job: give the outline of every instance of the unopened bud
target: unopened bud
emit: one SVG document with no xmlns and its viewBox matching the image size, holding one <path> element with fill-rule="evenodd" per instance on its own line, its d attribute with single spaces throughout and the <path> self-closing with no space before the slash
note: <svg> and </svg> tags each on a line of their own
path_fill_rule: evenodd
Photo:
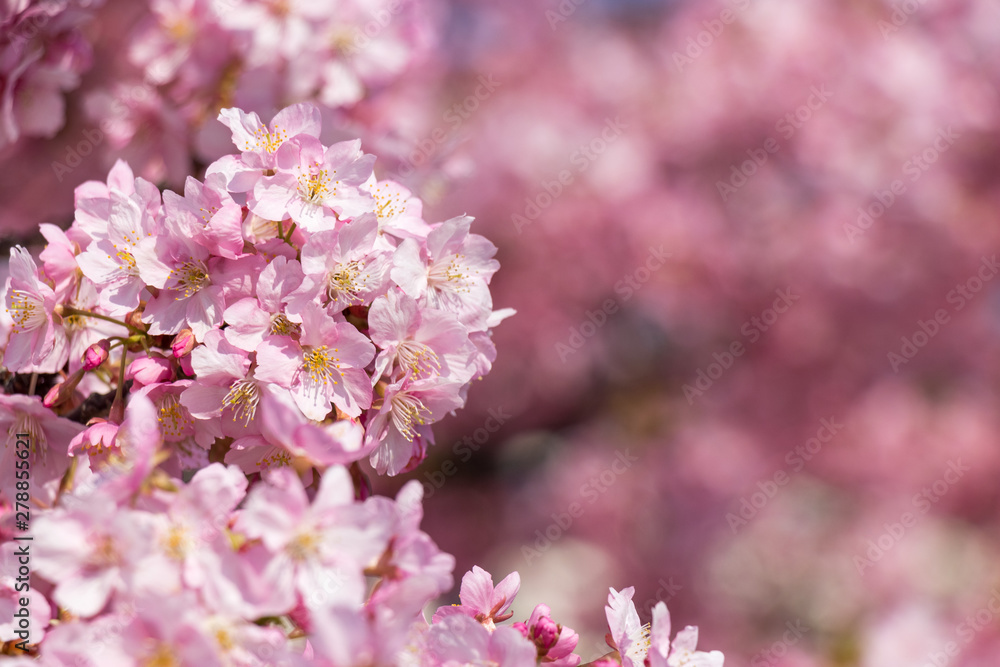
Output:
<svg viewBox="0 0 1000 667">
<path fill-rule="evenodd" d="M 150 356 L 137 359 L 130 364 L 126 371 L 126 380 L 132 380 L 141 386 L 156 384 L 170 381 L 174 378 L 172 363 L 168 359 L 158 356 Z"/>
<path fill-rule="evenodd" d="M 130 326 L 141 331 L 146 331 L 147 328 L 145 324 L 142 320 L 142 316 L 144 311 L 144 304 L 141 303 L 139 307 L 128 314 L 125 318 L 125 323 Z"/>
<path fill-rule="evenodd" d="M 546 651 L 552 648 L 558 641 L 561 629 L 549 616 L 542 616 L 536 623 L 533 629 L 533 640 L 538 647 Z"/>
<path fill-rule="evenodd" d="M 176 335 L 171 346 L 172 351 L 175 358 L 179 358 L 187 356 L 193 350 L 197 343 L 192 330 L 185 329 Z"/>
<path fill-rule="evenodd" d="M 109 355 L 110 343 L 109 339 L 102 339 L 87 348 L 83 357 L 84 371 L 89 371 L 97 368 L 107 361 Z"/>
<path fill-rule="evenodd" d="M 48 408 L 53 408 L 62 404 L 73 398 L 76 388 L 86 371 L 84 367 L 72 373 L 62 382 L 54 386 L 48 391 L 43 399 L 43 405 Z"/>
</svg>

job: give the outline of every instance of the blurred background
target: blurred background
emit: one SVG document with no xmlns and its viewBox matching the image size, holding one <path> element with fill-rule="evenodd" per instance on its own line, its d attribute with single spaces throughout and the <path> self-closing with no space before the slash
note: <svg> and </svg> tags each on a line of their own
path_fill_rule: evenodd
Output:
<svg viewBox="0 0 1000 667">
<path fill-rule="evenodd" d="M 673 0 L 408 0 L 396 2 L 189 0 L 178 2 L 8 0 L 0 10 L 7 39 L 1 55 L 0 233 L 3 245 L 35 241 L 38 222 L 70 224 L 75 184 L 104 175 L 118 156 L 163 186 L 174 188 L 230 147 L 228 133 L 212 120 L 223 105 L 257 110 L 265 120 L 286 104 L 310 98 L 324 105 L 325 139 L 361 136 L 381 178 L 395 178 L 424 198 L 427 221 L 474 214 L 474 230 L 496 243 L 502 268 L 492 283 L 495 307 L 519 311 L 495 332 L 499 358 L 464 410 L 436 427 L 437 443 L 420 469 L 399 479 L 374 479 L 377 492 L 392 493 L 408 478 L 425 484 L 425 529 L 458 560 L 458 574 L 478 563 L 499 578 L 520 571 L 519 618 L 544 601 L 557 619 L 579 631 L 585 660 L 603 654 L 607 588 L 633 585 L 643 623 L 657 600 L 667 601 L 676 625 L 699 625 L 702 647 L 722 649 L 731 667 L 993 666 L 1000 651 L 1000 450 L 997 388 L 1000 377 L 1000 5 L 990 0 L 799 0 Z M 29 25 L 23 9 L 34 4 L 54 8 Z"/>
</svg>

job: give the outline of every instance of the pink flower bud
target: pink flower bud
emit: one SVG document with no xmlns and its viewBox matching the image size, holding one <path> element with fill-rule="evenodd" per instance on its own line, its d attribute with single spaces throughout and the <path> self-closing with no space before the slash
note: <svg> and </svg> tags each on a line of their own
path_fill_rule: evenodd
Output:
<svg viewBox="0 0 1000 667">
<path fill-rule="evenodd" d="M 46 394 L 42 401 L 44 406 L 48 408 L 52 408 L 62 404 L 73 398 L 76 388 L 86 371 L 84 367 L 72 373 L 62 382 L 52 387 Z"/>
<path fill-rule="evenodd" d="M 173 377 L 173 369 L 170 360 L 160 357 L 143 357 L 132 362 L 126 371 L 126 379 L 134 380 L 139 385 L 144 386 L 167 382 Z"/>
<path fill-rule="evenodd" d="M 110 341 L 107 339 L 103 339 L 88 347 L 85 352 L 83 359 L 84 367 L 84 371 L 89 371 L 99 367 L 108 359 L 110 346 Z"/>
<path fill-rule="evenodd" d="M 554 646 L 558 640 L 561 629 L 549 616 L 542 616 L 536 623 L 533 629 L 533 640 L 538 647 L 546 651 Z"/>
<path fill-rule="evenodd" d="M 185 329 L 178 333 L 175 337 L 171 347 L 174 357 L 178 359 L 189 355 L 197 343 L 195 339 L 194 334 L 191 329 Z"/>
</svg>

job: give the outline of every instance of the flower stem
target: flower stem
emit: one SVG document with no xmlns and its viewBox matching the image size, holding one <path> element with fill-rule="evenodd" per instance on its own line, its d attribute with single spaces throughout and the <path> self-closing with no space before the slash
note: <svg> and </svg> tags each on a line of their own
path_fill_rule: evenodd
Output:
<svg viewBox="0 0 1000 667">
<path fill-rule="evenodd" d="M 122 321 L 115 319 L 111 317 L 85 310 L 78 309 L 70 306 L 60 306 L 62 316 L 79 316 L 96 318 L 125 327 L 134 334 L 139 335 L 146 336 L 147 333 Z"/>
</svg>

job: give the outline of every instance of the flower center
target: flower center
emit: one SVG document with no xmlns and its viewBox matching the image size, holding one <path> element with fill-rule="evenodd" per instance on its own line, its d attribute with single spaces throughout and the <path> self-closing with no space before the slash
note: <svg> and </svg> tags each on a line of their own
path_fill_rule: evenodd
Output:
<svg viewBox="0 0 1000 667">
<path fill-rule="evenodd" d="M 439 359 L 435 352 L 426 345 L 412 340 L 405 340 L 397 346 L 397 358 L 400 366 L 409 368 L 415 377 L 436 375 L 441 371 L 441 365 Z"/>
<path fill-rule="evenodd" d="M 275 153 L 288 137 L 287 132 L 283 130 L 276 124 L 274 130 L 270 131 L 266 128 L 257 129 L 254 135 L 255 142 L 253 146 L 246 146 L 244 150 L 249 151 L 255 148 L 264 150 L 271 154 Z"/>
<path fill-rule="evenodd" d="M 285 335 L 290 336 L 300 334 L 300 328 L 298 324 L 292 322 L 282 313 L 277 313 L 271 317 L 271 323 L 269 333 L 275 335 Z"/>
<path fill-rule="evenodd" d="M 309 173 L 299 175 L 297 180 L 299 184 L 298 190 L 302 198 L 307 202 L 314 205 L 322 205 L 326 198 L 330 196 L 331 192 L 328 186 L 331 180 L 328 170 L 320 168 L 317 162 Z"/>
<path fill-rule="evenodd" d="M 180 267 L 170 272 L 176 281 L 174 289 L 182 293 L 183 298 L 189 298 L 209 284 L 209 278 L 207 268 L 201 260 L 192 260 L 185 263 Z"/>
<path fill-rule="evenodd" d="M 348 263 L 340 265 L 337 270 L 328 274 L 326 294 L 330 301 L 337 301 L 339 296 L 344 296 L 350 301 L 364 301 L 358 294 L 364 287 L 364 282 L 361 278 L 363 266 L 363 261 L 353 261 Z"/>
<path fill-rule="evenodd" d="M 340 363 L 339 357 L 335 353 L 339 351 L 336 347 L 331 351 L 326 345 L 312 348 L 304 354 L 303 368 L 308 375 L 309 379 L 313 384 L 322 385 L 332 381 L 335 385 L 339 382 L 333 379 L 334 375 L 339 375 Z"/>
<path fill-rule="evenodd" d="M 16 447 L 17 440 L 23 440 L 27 437 L 29 453 L 35 455 L 35 461 L 40 463 L 45 461 L 47 446 L 47 442 L 45 434 L 36 417 L 27 413 L 20 412 L 8 430 L 7 447 Z"/>
<path fill-rule="evenodd" d="M 273 467 L 279 467 L 291 465 L 291 456 L 287 451 L 276 448 L 272 448 L 270 456 L 262 457 L 256 464 L 258 468 L 265 469 L 269 469 Z"/>
<path fill-rule="evenodd" d="M 287 551 L 292 560 L 297 562 L 301 562 L 313 557 L 318 556 L 320 540 L 318 535 L 314 532 L 305 531 L 296 535 L 287 546 Z"/>
<path fill-rule="evenodd" d="M 157 642 L 141 663 L 142 667 L 179 667 L 181 663 L 172 649 L 168 644 L 161 642 Z"/>
<path fill-rule="evenodd" d="M 109 256 L 112 260 L 117 259 L 120 269 L 131 276 L 138 276 L 138 271 L 136 261 L 131 252 L 127 250 L 120 249 L 115 245 L 116 253 L 114 257 Z"/>
<path fill-rule="evenodd" d="M 95 568 L 101 569 L 119 566 L 122 560 L 115 546 L 115 544 L 111 536 L 105 534 L 98 537 L 94 540 L 93 547 L 90 553 L 87 564 Z"/>
<path fill-rule="evenodd" d="M 167 533 L 161 540 L 161 544 L 167 556 L 172 559 L 178 561 L 182 561 L 185 557 L 191 542 L 185 528 L 175 524 L 170 527 Z"/>
<path fill-rule="evenodd" d="M 392 193 L 386 194 L 382 194 L 383 185 L 375 189 L 374 195 L 376 202 L 376 214 L 379 219 L 383 221 L 394 218 L 401 212 L 400 207 L 397 206 L 398 202 L 397 196 Z"/>
<path fill-rule="evenodd" d="M 30 331 L 45 325 L 47 321 L 43 300 L 36 295 L 26 291 L 12 288 L 8 296 L 8 310 L 14 322 L 12 330 L 14 334 Z"/>
<path fill-rule="evenodd" d="M 253 420 L 260 398 L 259 389 L 256 382 L 245 378 L 234 383 L 223 400 L 223 406 L 233 408 L 233 420 L 242 419 L 246 427 Z"/>
<path fill-rule="evenodd" d="M 430 412 L 419 399 L 406 392 L 398 392 L 391 400 L 391 415 L 392 423 L 403 437 L 412 442 L 416 434 L 416 426 L 426 424 L 430 416 Z"/>
<path fill-rule="evenodd" d="M 181 405 L 176 395 L 168 394 L 159 401 L 158 415 L 157 419 L 164 435 L 164 439 L 173 440 L 179 440 L 185 438 L 194 424 Z"/>
<path fill-rule="evenodd" d="M 471 276 L 468 267 L 464 265 L 464 255 L 453 255 L 449 257 L 441 258 L 432 265 L 428 273 L 428 282 L 430 286 L 438 290 L 447 289 L 454 292 L 470 292 Z"/>
</svg>

